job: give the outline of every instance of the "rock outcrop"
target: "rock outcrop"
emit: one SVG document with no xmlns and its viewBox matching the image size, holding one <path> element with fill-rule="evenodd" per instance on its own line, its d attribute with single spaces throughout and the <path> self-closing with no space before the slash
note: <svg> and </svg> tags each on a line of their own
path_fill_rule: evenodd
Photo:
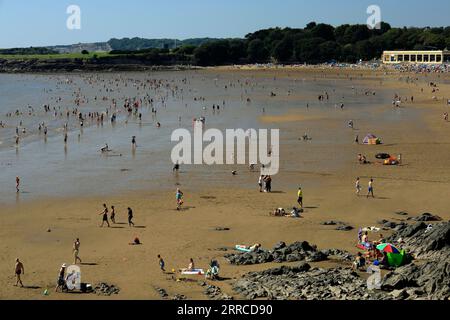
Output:
<svg viewBox="0 0 450 320">
<path fill-rule="evenodd" d="M 398 246 L 412 254 L 416 260 L 411 263 L 386 274 L 381 283 L 381 290 L 373 291 L 368 290 L 366 281 L 361 278 L 358 273 L 352 272 L 351 268 L 335 268 L 329 269 L 313 268 L 304 261 L 294 268 L 285 266 L 260 272 L 253 272 L 246 275 L 234 283 L 233 290 L 248 299 L 264 298 L 268 299 L 333 300 L 411 300 L 419 299 L 436 300 L 450 300 L 450 222 L 440 223 L 430 225 L 420 222 L 413 225 L 402 224 L 400 230 L 390 237 L 387 241 L 395 244 L 399 240 Z M 290 246 L 283 243 L 277 244 L 273 250 L 241 255 L 232 255 L 230 260 L 239 263 L 265 261 L 290 261 L 316 260 L 321 261 L 326 258 L 333 256 L 346 260 L 353 260 L 353 255 L 339 249 L 319 250 L 305 242 L 297 242 Z"/>
<path fill-rule="evenodd" d="M 316 247 L 311 246 L 308 242 L 305 241 L 301 242 L 296 242 L 288 246 L 283 242 L 278 243 L 271 251 L 261 249 L 248 253 L 234 253 L 225 255 L 225 257 L 231 264 L 240 265 L 251 265 L 268 263 L 273 262 L 281 263 L 284 262 L 296 262 L 300 261 L 317 262 L 327 260 L 328 256 L 324 252 L 318 251 Z"/>
<path fill-rule="evenodd" d="M 284 267 L 258 272 L 249 273 L 233 285 L 233 290 L 239 294 L 250 300 L 262 298 L 280 300 L 358 300 L 362 299 L 373 300 L 380 300 L 389 299 L 389 295 L 382 292 L 368 292 L 366 282 L 360 278 L 357 274 L 348 269 L 338 268 L 331 269 L 311 268 L 309 264 L 305 263 L 301 263 L 298 267 Z"/>
</svg>

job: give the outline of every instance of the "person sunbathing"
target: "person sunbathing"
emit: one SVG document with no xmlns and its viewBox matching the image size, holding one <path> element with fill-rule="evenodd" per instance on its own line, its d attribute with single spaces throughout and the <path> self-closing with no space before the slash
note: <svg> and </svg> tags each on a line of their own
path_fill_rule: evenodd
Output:
<svg viewBox="0 0 450 320">
<path fill-rule="evenodd" d="M 142 244 L 139 238 L 138 237 L 134 237 L 136 238 L 128 245 L 140 245 Z"/>
<path fill-rule="evenodd" d="M 358 154 L 358 162 L 361 164 L 368 164 L 369 162 L 367 160 L 366 156 L 362 155 L 363 154 Z"/>
<path fill-rule="evenodd" d="M 261 244 L 254 244 L 253 246 L 249 247 L 249 250 L 252 252 L 254 252 L 260 249 L 261 248 Z"/>
<path fill-rule="evenodd" d="M 301 210 L 297 209 L 299 208 L 293 207 L 293 211 L 292 209 L 290 217 L 295 218 L 299 218 L 301 217 L 300 212 L 301 214 Z"/>
<path fill-rule="evenodd" d="M 282 217 L 286 216 L 286 213 L 284 209 L 283 208 L 280 208 L 276 209 L 272 212 L 270 214 L 271 216 Z"/>
</svg>

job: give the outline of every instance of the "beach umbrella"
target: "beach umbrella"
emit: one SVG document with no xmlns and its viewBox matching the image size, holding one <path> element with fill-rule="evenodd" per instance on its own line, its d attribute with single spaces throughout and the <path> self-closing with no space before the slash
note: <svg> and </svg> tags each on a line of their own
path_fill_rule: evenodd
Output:
<svg viewBox="0 0 450 320">
<path fill-rule="evenodd" d="M 376 247 L 379 251 L 389 253 L 399 254 L 400 252 L 400 250 L 399 250 L 391 244 L 387 243 L 383 243 L 385 244 L 381 244 Z"/>
</svg>

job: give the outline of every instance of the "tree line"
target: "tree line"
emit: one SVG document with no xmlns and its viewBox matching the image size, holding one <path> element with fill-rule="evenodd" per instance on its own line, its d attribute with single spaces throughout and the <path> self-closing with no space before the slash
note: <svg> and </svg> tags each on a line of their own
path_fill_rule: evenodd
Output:
<svg viewBox="0 0 450 320">
<path fill-rule="evenodd" d="M 313 64 L 336 61 L 353 63 L 361 59 L 367 61 L 380 58 L 384 50 L 417 50 L 450 48 L 450 27 L 430 28 L 393 28 L 387 23 L 383 22 L 380 29 L 371 30 L 365 25 L 351 25 L 347 24 L 336 27 L 327 24 L 311 22 L 304 29 L 283 28 L 271 28 L 248 34 L 244 39 L 220 40 L 204 43 L 193 50 L 193 59 L 195 64 L 206 66 L 228 64 L 251 63 L 265 63 L 270 62 L 287 64 L 292 63 L 304 63 Z"/>
</svg>

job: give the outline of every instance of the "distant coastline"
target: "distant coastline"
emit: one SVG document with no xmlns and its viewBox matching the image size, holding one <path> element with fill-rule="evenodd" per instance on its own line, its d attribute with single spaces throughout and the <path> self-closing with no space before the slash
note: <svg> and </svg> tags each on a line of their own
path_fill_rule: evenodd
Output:
<svg viewBox="0 0 450 320">
<path fill-rule="evenodd" d="M 79 59 L 0 59 L 0 73 L 59 73 L 96 72 L 109 72 L 132 71 L 177 71 L 199 69 L 200 67 L 189 65 L 178 64 L 156 65 L 131 59 L 120 59 L 103 62 Z"/>
</svg>

